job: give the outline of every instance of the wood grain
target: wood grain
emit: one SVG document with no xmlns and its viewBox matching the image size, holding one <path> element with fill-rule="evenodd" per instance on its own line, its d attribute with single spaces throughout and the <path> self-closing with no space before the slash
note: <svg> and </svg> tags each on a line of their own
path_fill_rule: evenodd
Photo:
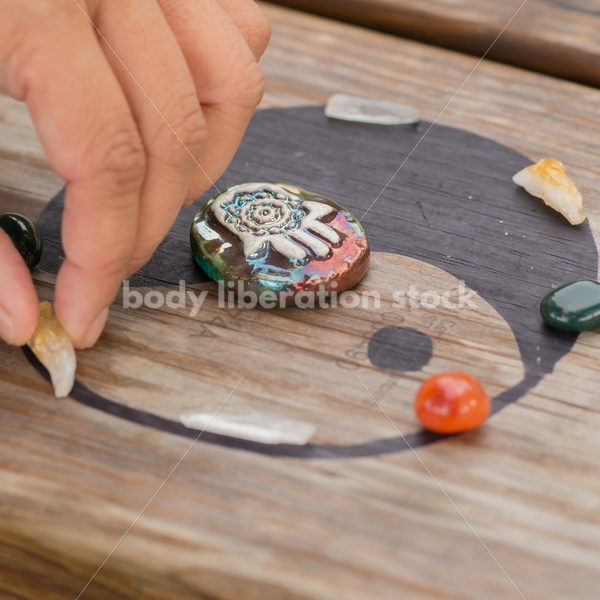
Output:
<svg viewBox="0 0 600 600">
<path fill-rule="evenodd" d="M 594 0 L 528 0 L 525 4 L 520 0 L 498 1 L 492 0 L 358 0 L 272 0 L 277 4 L 309 11 L 317 14 L 482 57 L 489 49 L 488 58 L 509 64 L 598 87 L 600 83 L 600 44 L 597 33 L 600 27 L 600 3 Z"/>
<path fill-rule="evenodd" d="M 419 449 L 418 455 L 429 471 L 410 453 L 340 461 L 283 459 L 206 444 L 193 447 L 81 597 L 85 599 L 184 598 L 254 599 L 313 598 L 377 598 L 446 599 L 520 598 L 474 533 L 473 529 L 527 600 L 588 600 L 596 597 L 600 582 L 597 562 L 600 540 L 598 460 L 600 456 L 598 381 L 599 340 L 593 331 L 580 336 L 574 348 L 534 390 L 490 420 L 484 430 Z M 120 421 L 70 400 L 54 401 L 48 385 L 25 359 L 22 350 L 0 346 L 0 590 L 6 599 L 74 599 L 190 446 L 190 440 Z M 263 63 L 268 85 L 263 107 L 321 103 L 337 90 L 416 104 L 429 121 L 452 99 L 439 121 L 494 139 L 534 158 L 552 155 L 562 159 L 583 192 L 592 230 L 598 237 L 600 213 L 596 189 L 600 170 L 600 144 L 596 135 L 600 92 L 492 63 L 483 63 L 451 99 L 476 62 L 472 58 L 268 6 L 275 35 Z M 1 162 L 2 208 L 19 204 L 34 217 L 60 185 L 43 160 L 22 107 L 0 95 L 3 132 L 14 127 Z M 133 320 L 123 317 L 114 306 L 105 343 L 126 327 L 141 335 Z M 105 365 L 82 356 L 88 374 L 101 382 Z M 19 175 L 17 164 L 32 161 L 39 179 Z M 52 281 L 40 275 L 37 286 L 42 297 L 52 296 Z M 345 416 L 331 411 L 341 426 L 331 432 L 340 436 Z M 374 406 L 365 423 L 372 428 L 378 411 Z M 148 349 L 157 349 L 162 341 L 148 337 Z M 397 433 L 381 414 L 381 427 Z M 151 315 L 142 316 L 147 327 L 152 327 Z M 104 340 L 93 352 L 103 356 Z M 143 360 L 146 350 L 138 345 L 135 349 Z M 198 342 L 199 364 L 204 345 Z M 143 367 L 151 375 L 151 360 Z"/>
</svg>

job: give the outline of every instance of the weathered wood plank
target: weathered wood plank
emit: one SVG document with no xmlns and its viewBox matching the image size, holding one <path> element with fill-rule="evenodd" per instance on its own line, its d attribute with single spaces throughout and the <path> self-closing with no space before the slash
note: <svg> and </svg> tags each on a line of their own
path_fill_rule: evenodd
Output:
<svg viewBox="0 0 600 600">
<path fill-rule="evenodd" d="M 278 4 L 310 12 L 474 55 L 481 56 L 490 48 L 488 58 L 521 67 L 598 87 L 600 83 L 600 46 L 597 33 L 600 28 L 600 5 L 597 1 L 569 0 L 512 0 L 501 2 L 494 0 L 368 0 L 271 0 Z"/>
</svg>

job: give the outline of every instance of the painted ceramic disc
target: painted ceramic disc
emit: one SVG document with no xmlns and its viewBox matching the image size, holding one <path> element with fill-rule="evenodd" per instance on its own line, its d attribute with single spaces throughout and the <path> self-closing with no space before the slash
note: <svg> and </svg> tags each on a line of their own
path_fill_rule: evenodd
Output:
<svg viewBox="0 0 600 600">
<path fill-rule="evenodd" d="M 208 200 L 194 218 L 191 233 L 191 242 L 196 261 L 211 278 L 223 282 L 233 291 L 249 290 L 258 295 L 266 291 L 275 292 L 279 300 L 285 297 L 285 304 L 290 304 L 298 292 L 325 290 L 340 292 L 350 288 L 360 281 L 367 269 L 369 260 L 369 246 L 363 228 L 353 215 L 331 200 L 291 185 L 263 183 L 251 183 L 234 186 Z"/>
</svg>

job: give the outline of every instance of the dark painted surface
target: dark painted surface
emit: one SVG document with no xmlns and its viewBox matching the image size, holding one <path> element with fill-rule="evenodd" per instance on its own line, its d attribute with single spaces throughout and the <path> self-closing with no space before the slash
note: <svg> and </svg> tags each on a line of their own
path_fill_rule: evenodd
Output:
<svg viewBox="0 0 600 600">
<path fill-rule="evenodd" d="M 358 0 L 270 0 L 276 4 L 387 33 L 471 55 L 478 59 L 482 57 L 537 72 L 595 87 L 600 87 L 600 57 L 594 35 L 595 27 L 600 10 L 595 0 L 539 0 L 534 6 L 532 2 L 512 3 L 497 2 L 498 8 L 483 7 L 477 2 L 447 2 L 442 6 L 424 1 Z M 550 19 L 535 19 L 535 13 L 550 12 Z"/>
</svg>

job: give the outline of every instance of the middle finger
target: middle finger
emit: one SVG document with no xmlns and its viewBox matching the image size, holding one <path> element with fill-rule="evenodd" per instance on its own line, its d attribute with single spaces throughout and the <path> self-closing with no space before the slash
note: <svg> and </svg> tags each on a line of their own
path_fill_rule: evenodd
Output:
<svg viewBox="0 0 600 600">
<path fill-rule="evenodd" d="M 129 102 L 147 152 L 147 174 L 142 190 L 136 242 L 130 271 L 134 272 L 148 260 L 173 223 L 184 201 L 196 162 L 195 157 L 201 154 L 206 140 L 207 128 L 194 83 L 185 59 L 156 1 L 140 2 L 133 0 L 104 0 L 98 6 L 94 20 L 99 31 L 100 42 Z"/>
</svg>

